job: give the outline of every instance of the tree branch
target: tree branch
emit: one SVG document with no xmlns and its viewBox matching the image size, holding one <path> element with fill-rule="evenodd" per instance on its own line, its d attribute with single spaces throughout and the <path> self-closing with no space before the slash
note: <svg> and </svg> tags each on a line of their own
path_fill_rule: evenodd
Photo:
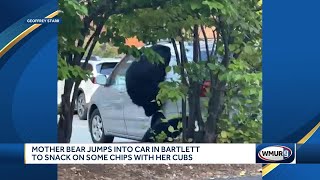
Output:
<svg viewBox="0 0 320 180">
<path fill-rule="evenodd" d="M 229 35 L 227 34 L 225 28 L 224 30 L 224 26 L 222 22 L 220 20 L 220 26 L 222 30 L 221 31 L 222 40 L 224 45 L 224 56 L 222 62 L 222 63 L 225 67 L 229 67 L 228 66 L 230 62 L 230 57 L 229 42 Z"/>
<path fill-rule="evenodd" d="M 176 57 L 178 67 L 179 65 L 180 67 L 181 61 L 178 49 L 174 38 L 171 38 L 171 42 L 173 45 Z"/>
<path fill-rule="evenodd" d="M 199 35 L 198 28 L 199 30 L 199 25 L 194 25 L 193 34 L 194 38 L 193 45 L 193 61 L 196 63 L 200 62 L 199 61 L 199 54 L 201 54 L 199 50 L 200 50 Z"/>
<path fill-rule="evenodd" d="M 215 34 L 218 33 L 216 29 L 214 30 L 213 31 L 213 36 L 214 40 L 211 53 L 210 56 L 213 56 L 215 54 L 216 56 L 217 48 L 217 37 L 219 37 Z"/>
<path fill-rule="evenodd" d="M 208 39 L 205 31 L 204 26 L 201 26 L 201 28 L 205 41 L 206 52 L 207 56 L 207 60 L 210 61 L 210 54 L 208 44 Z"/>
</svg>

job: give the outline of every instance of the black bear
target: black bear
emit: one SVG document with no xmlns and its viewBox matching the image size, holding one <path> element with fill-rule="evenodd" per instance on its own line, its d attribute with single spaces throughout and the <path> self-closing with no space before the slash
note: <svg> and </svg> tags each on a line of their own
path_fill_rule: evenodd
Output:
<svg viewBox="0 0 320 180">
<path fill-rule="evenodd" d="M 169 47 L 161 45 L 155 45 L 150 48 L 160 55 L 164 59 L 164 63 L 157 63 L 159 64 L 149 62 L 145 55 L 141 56 L 139 61 L 134 61 L 129 68 L 126 73 L 126 84 L 127 92 L 131 99 L 133 103 L 144 108 L 145 114 L 149 117 L 155 114 L 160 108 L 155 99 L 159 91 L 159 83 L 165 80 L 166 73 L 165 69 L 169 65 L 171 57 L 171 52 Z"/>
</svg>

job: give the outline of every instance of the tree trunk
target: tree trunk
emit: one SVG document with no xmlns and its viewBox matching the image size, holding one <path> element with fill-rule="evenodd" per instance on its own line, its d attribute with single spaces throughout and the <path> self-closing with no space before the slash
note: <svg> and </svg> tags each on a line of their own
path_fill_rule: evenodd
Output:
<svg viewBox="0 0 320 180">
<path fill-rule="evenodd" d="M 201 112 L 200 96 L 200 84 L 196 82 L 192 82 L 194 83 L 190 84 L 189 95 L 188 93 L 189 99 L 188 97 L 189 103 L 189 109 L 188 126 L 187 133 L 186 131 L 188 138 L 193 138 L 193 142 L 201 142 L 202 137 L 201 137 L 204 132 L 204 125 Z M 199 129 L 198 132 L 195 132 L 195 128 L 196 128 L 195 124 L 196 120 Z"/>
<path fill-rule="evenodd" d="M 70 143 L 72 132 L 73 117 L 75 106 L 75 102 L 77 97 L 79 86 L 81 82 L 81 80 L 73 81 L 75 80 L 69 79 L 65 81 L 64 93 L 61 98 L 62 99 L 61 106 L 61 110 L 58 125 L 58 142 L 61 143 Z M 84 63 L 82 66 L 83 69 L 87 66 L 88 62 L 92 55 L 92 53 L 97 42 L 103 26 L 102 22 L 101 24 L 99 24 L 95 32 L 92 36 L 94 39 L 90 47 Z M 80 61 L 83 56 L 83 52 L 82 55 L 74 57 L 73 61 L 76 65 L 80 65 Z M 71 93 L 73 87 L 73 95 L 71 100 Z M 85 48 L 89 47 L 88 43 Z"/>
<path fill-rule="evenodd" d="M 179 42 L 180 47 L 181 61 L 181 72 L 182 84 L 184 85 L 188 85 L 186 78 L 185 69 L 185 63 L 187 62 L 187 58 L 185 52 L 184 40 L 180 41 L 182 42 Z M 182 102 L 182 116 L 183 132 L 183 142 L 188 142 L 188 133 L 186 132 L 190 131 L 188 129 L 188 119 L 186 115 L 187 111 L 186 106 L 186 100 L 183 99 Z"/>
<path fill-rule="evenodd" d="M 58 125 L 58 143 L 70 143 L 70 141 L 72 133 L 72 123 L 74 111 L 74 105 L 72 108 L 72 104 L 70 101 L 71 93 L 74 82 L 70 79 L 65 81 L 64 93 L 61 97 L 61 110 L 59 114 L 60 115 Z"/>
<path fill-rule="evenodd" d="M 187 139 L 192 139 L 192 142 L 194 142 L 194 137 L 195 121 L 197 117 L 196 118 L 196 113 L 195 102 L 196 104 L 195 98 L 194 83 L 190 83 L 190 86 L 188 96 L 189 111 L 189 115 L 187 121 L 187 127 L 185 131 L 184 131 L 186 140 Z"/>
<path fill-rule="evenodd" d="M 205 126 L 204 139 L 203 137 L 204 142 L 209 143 L 215 143 L 217 139 L 217 124 L 220 116 L 222 112 L 224 103 L 224 99 L 225 91 L 223 87 L 224 85 L 219 82 L 218 82 L 216 87 L 210 88 L 212 89 L 211 93 L 212 93 L 210 98 L 209 101 L 209 107 L 208 109 L 209 115 L 205 124 Z"/>
<path fill-rule="evenodd" d="M 199 83 L 195 83 L 193 88 L 195 92 L 194 93 L 193 98 L 194 96 L 194 102 L 193 106 L 195 114 L 193 115 L 195 119 L 195 120 L 193 123 L 194 141 L 198 143 L 203 142 L 204 129 L 205 125 L 205 124 L 202 117 L 202 113 L 200 97 L 200 89 L 201 85 Z M 195 130 L 195 121 L 197 121 L 198 130 L 196 133 Z"/>
<path fill-rule="evenodd" d="M 189 78 L 190 85 L 189 92 L 189 116 L 188 123 L 189 127 L 188 132 L 187 131 L 189 137 L 193 139 L 193 142 L 199 142 L 201 141 L 200 137 L 203 132 L 203 123 L 201 110 L 200 101 L 200 92 L 201 86 L 199 82 L 200 81 L 194 81 L 193 79 Z M 199 27 L 198 25 L 194 25 L 193 31 L 193 35 L 194 39 L 193 40 L 193 62 L 198 64 L 201 57 L 200 56 L 200 52 L 199 31 Z M 198 125 L 199 131 L 195 133 L 195 124 L 196 120 Z"/>
<path fill-rule="evenodd" d="M 209 115 L 205 124 L 205 127 L 204 142 L 209 143 L 215 143 L 217 140 L 217 124 L 220 117 L 223 111 L 226 88 L 226 82 L 220 81 L 219 78 L 219 72 L 215 74 L 211 71 L 210 72 L 211 86 L 210 90 L 211 94 L 211 96 L 209 100 L 209 104 L 208 113 Z M 223 59 L 221 64 L 225 67 L 227 68 L 228 67 L 230 62 L 229 37 L 228 31 L 224 25 L 222 21 L 219 21 L 219 26 L 223 44 L 224 48 L 224 54 Z M 206 37 L 206 47 L 208 53 L 208 45 Z M 202 31 L 204 31 L 204 29 L 202 26 Z M 209 54 L 207 54 L 208 56 L 209 58 Z"/>
</svg>

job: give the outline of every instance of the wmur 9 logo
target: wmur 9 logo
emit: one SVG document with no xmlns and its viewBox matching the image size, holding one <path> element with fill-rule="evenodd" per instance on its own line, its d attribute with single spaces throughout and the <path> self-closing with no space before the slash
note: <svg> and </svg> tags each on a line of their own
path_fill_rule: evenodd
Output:
<svg viewBox="0 0 320 180">
<path fill-rule="evenodd" d="M 281 144 L 283 145 L 275 144 L 261 144 L 256 146 L 256 162 L 259 163 L 284 163 L 295 163 L 295 145 L 293 144 L 285 144 L 287 145 Z"/>
</svg>

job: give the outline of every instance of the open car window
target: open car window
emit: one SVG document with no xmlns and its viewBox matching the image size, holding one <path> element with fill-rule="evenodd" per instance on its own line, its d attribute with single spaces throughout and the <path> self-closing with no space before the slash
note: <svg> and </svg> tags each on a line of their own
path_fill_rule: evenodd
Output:
<svg viewBox="0 0 320 180">
<path fill-rule="evenodd" d="M 125 85 L 125 79 L 126 73 L 128 69 L 131 65 L 136 59 L 134 57 L 130 56 L 126 56 L 116 67 L 113 72 L 111 79 L 111 84 L 114 85 Z"/>
<path fill-rule="evenodd" d="M 104 63 L 97 65 L 99 66 L 98 70 L 99 69 L 100 74 L 106 75 L 110 75 L 117 64 L 116 62 L 110 62 L 112 63 L 107 62 L 109 63 Z"/>
</svg>

